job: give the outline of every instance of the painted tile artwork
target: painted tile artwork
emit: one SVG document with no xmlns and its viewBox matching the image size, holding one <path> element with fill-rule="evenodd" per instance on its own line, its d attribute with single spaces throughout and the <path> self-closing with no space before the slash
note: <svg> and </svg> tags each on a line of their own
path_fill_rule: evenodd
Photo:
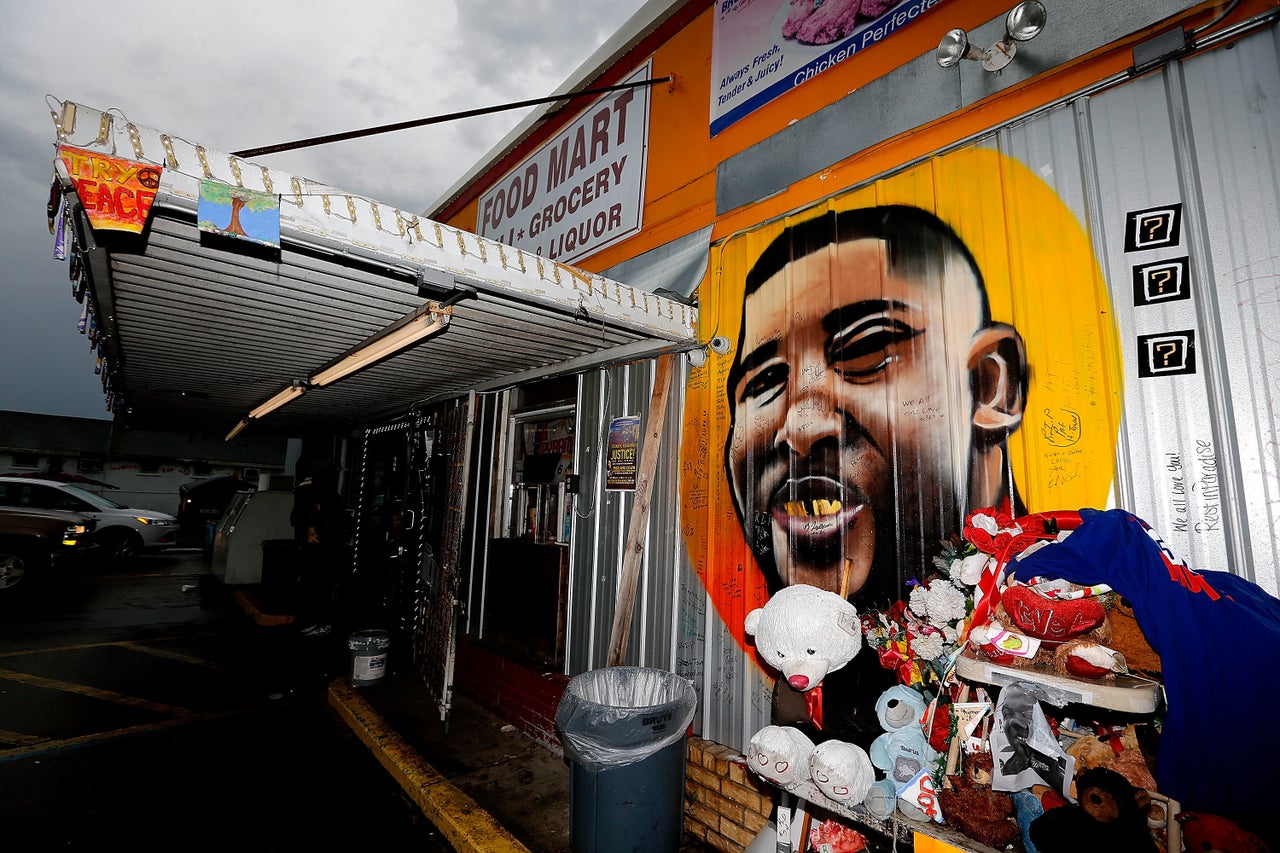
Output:
<svg viewBox="0 0 1280 853">
<path fill-rule="evenodd" d="M 205 180 L 201 182 L 198 209 L 198 226 L 202 232 L 218 234 L 274 247 L 280 246 L 280 212 L 278 195 L 236 187 L 214 181 Z"/>
</svg>

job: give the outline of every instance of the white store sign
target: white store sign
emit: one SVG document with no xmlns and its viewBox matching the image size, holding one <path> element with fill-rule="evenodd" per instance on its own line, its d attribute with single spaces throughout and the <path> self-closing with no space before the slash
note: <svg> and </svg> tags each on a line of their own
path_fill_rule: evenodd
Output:
<svg viewBox="0 0 1280 853">
<path fill-rule="evenodd" d="M 493 185 L 479 200 L 478 234 L 559 262 L 570 263 L 640 232 L 642 221 L 648 141 L 650 97 L 648 87 L 635 87 L 604 95 Z M 634 83 L 651 78 L 651 63 L 646 63 L 622 83 Z"/>
</svg>

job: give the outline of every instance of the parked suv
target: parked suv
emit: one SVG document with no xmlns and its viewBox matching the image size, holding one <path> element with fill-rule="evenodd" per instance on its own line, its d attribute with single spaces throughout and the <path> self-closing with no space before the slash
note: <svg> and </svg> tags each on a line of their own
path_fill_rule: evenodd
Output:
<svg viewBox="0 0 1280 853">
<path fill-rule="evenodd" d="M 73 555 L 87 553 L 94 547 L 92 531 L 97 523 L 94 519 L 64 511 L 6 507 L 0 506 L 0 601 L 6 600 L 30 586 L 35 575 Z"/>
<path fill-rule="evenodd" d="M 175 516 L 159 511 L 130 508 L 74 485 L 57 481 L 15 477 L 0 477 L 0 506 L 9 507 L 71 511 L 97 520 L 95 539 L 103 555 L 114 562 L 121 562 L 146 550 L 158 550 L 174 545 L 178 536 Z"/>
</svg>

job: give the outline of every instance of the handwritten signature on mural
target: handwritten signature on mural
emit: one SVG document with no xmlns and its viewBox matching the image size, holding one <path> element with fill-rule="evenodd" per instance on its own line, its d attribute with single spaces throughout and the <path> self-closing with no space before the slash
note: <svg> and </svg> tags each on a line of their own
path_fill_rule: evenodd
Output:
<svg viewBox="0 0 1280 853">
<path fill-rule="evenodd" d="M 1081 440 L 1082 432 L 1082 422 L 1079 414 L 1068 408 L 1055 409 L 1047 407 L 1042 410 L 1044 419 L 1041 429 L 1041 436 L 1049 445 L 1057 447 L 1068 447 L 1076 444 Z"/>
<path fill-rule="evenodd" d="M 947 415 L 941 405 L 933 402 L 933 395 L 925 395 L 920 397 L 902 400 L 899 404 L 906 414 L 915 420 L 920 422 L 943 419 Z"/>
<path fill-rule="evenodd" d="M 1221 521 L 1220 485 L 1215 448 L 1211 441 L 1197 438 L 1195 452 L 1196 460 L 1200 468 L 1200 476 L 1192 487 L 1199 495 L 1202 502 L 1201 509 L 1202 520 L 1194 526 L 1197 533 L 1221 531 Z"/>
<path fill-rule="evenodd" d="M 1216 453 L 1212 442 L 1204 439 L 1195 439 L 1194 461 L 1197 471 L 1189 478 L 1180 453 L 1165 453 L 1165 470 L 1170 476 L 1170 506 L 1173 512 L 1172 525 L 1173 532 L 1182 533 L 1194 532 L 1199 534 L 1222 531 L 1222 516 L 1220 483 Z M 1193 523 L 1192 516 L 1193 512 L 1192 501 L 1193 495 L 1196 501 L 1195 509 L 1199 517 Z"/>
</svg>

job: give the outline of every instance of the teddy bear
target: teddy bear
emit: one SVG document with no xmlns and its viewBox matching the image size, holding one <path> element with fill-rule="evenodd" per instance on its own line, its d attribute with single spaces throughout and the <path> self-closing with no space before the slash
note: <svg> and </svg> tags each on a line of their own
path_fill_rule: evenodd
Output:
<svg viewBox="0 0 1280 853">
<path fill-rule="evenodd" d="M 798 727 L 815 743 L 835 738 L 867 748 L 878 732 L 868 706 L 881 689 L 878 680 L 881 672 L 875 661 L 863 656 L 867 666 L 849 666 L 862 648 L 861 622 L 855 607 L 840 596 L 809 585 L 793 585 L 778 591 L 764 606 L 748 613 L 744 625 L 765 665 L 779 673 L 773 689 L 771 723 Z"/>
<path fill-rule="evenodd" d="M 863 749 L 853 744 L 837 740 L 829 740 L 815 746 L 810 758 L 810 776 L 820 791 L 834 802 L 848 806 L 862 803 L 875 779 L 875 770 L 869 757 Z"/>
<path fill-rule="evenodd" d="M 1030 838 L 1039 853 L 1156 853 L 1157 847 L 1147 821 L 1147 809 L 1150 803 L 1150 794 L 1145 790 L 1136 788 L 1117 772 L 1104 767 L 1094 767 L 1076 778 L 1077 803 L 1047 809 L 1030 823 Z"/>
<path fill-rule="evenodd" d="M 1141 748 L 1136 725 L 1130 724 L 1122 727 L 1106 728 L 1099 734 L 1081 736 L 1067 747 L 1066 752 L 1075 759 L 1075 774 L 1079 775 L 1094 767 L 1105 766 L 1121 774 L 1135 787 L 1147 790 L 1156 790 L 1157 784 L 1150 770 Z"/>
<path fill-rule="evenodd" d="M 882 693 L 876 704 L 876 714 L 884 732 L 871 743 L 870 758 L 874 766 L 886 773 L 888 778 L 900 786 L 909 782 L 923 769 L 932 767 L 940 755 L 928 743 L 920 721 L 927 706 L 920 693 L 904 685 L 895 685 Z"/>
<path fill-rule="evenodd" d="M 875 711 L 883 732 L 871 743 L 869 755 L 872 765 L 886 773 L 886 778 L 872 785 L 862 803 L 875 816 L 886 817 L 895 812 L 906 818 L 918 821 L 939 820 L 940 815 L 932 785 L 931 774 L 940 754 L 930 746 L 925 736 L 921 720 L 928 705 L 921 694 L 912 688 L 904 685 L 894 685 L 884 691 L 877 700 Z"/>
<path fill-rule="evenodd" d="M 754 638 L 757 650 L 768 665 L 781 673 L 788 684 L 797 691 L 807 692 L 818 686 L 828 674 L 847 665 L 860 651 L 862 643 L 861 623 L 855 607 L 839 595 L 813 586 L 798 584 L 783 588 L 772 596 L 763 608 L 756 608 L 747 614 L 744 625 L 746 633 Z"/>
<path fill-rule="evenodd" d="M 810 781 L 810 759 L 815 747 L 812 741 L 801 732 L 793 727 L 770 725 L 758 730 L 750 740 L 747 751 L 748 768 L 767 781 L 785 788 L 791 788 Z"/>
<path fill-rule="evenodd" d="M 1009 793 L 993 791 L 989 786 L 994 766 L 990 753 L 978 753 L 966 756 L 964 772 L 948 776 L 951 786 L 938 791 L 941 807 L 947 823 L 955 827 L 968 837 L 993 848 L 1002 849 L 1022 834 L 1014 817 L 1014 799 Z"/>
<path fill-rule="evenodd" d="M 885 731 L 892 731 L 921 722 L 927 707 L 924 697 L 917 690 L 905 685 L 896 685 L 884 691 L 878 699 L 876 705 L 877 718 Z"/>
</svg>

